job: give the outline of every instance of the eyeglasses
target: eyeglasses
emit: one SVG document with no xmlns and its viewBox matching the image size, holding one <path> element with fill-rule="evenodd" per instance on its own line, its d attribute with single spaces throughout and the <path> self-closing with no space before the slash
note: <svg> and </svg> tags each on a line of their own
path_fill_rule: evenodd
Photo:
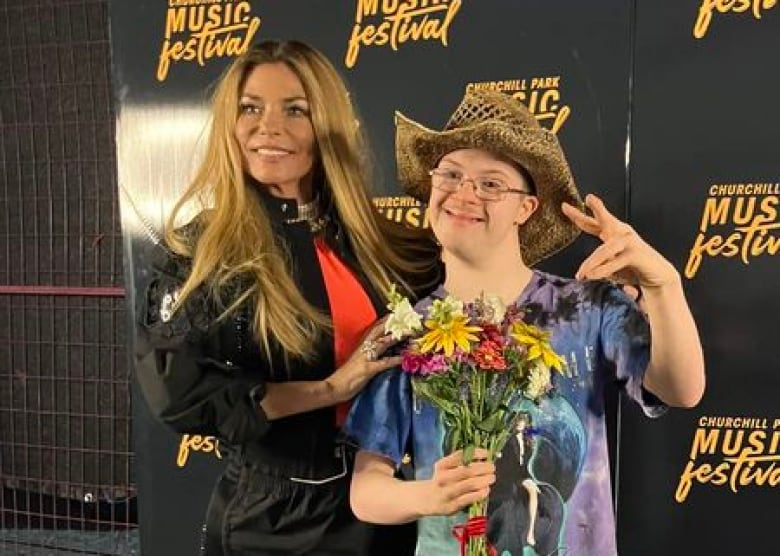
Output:
<svg viewBox="0 0 780 556">
<path fill-rule="evenodd" d="M 504 199 L 507 193 L 531 195 L 529 191 L 511 188 L 499 180 L 485 177 L 481 178 L 471 178 L 467 176 L 459 170 L 443 168 L 436 168 L 429 171 L 432 181 L 432 185 L 436 188 L 442 191 L 453 193 L 459 190 L 463 183 L 470 181 L 472 185 L 474 193 L 478 199 L 489 201 L 499 201 Z"/>
</svg>

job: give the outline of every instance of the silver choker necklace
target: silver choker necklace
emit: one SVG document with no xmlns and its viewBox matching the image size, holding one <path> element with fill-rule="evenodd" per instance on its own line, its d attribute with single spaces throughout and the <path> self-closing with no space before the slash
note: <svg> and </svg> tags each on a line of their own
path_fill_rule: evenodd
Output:
<svg viewBox="0 0 780 556">
<path fill-rule="evenodd" d="M 298 204 L 297 216 L 293 218 L 289 218 L 284 220 L 286 224 L 293 224 L 303 222 L 308 222 L 311 232 L 317 233 L 325 227 L 326 219 L 321 213 L 319 197 L 315 197 L 312 201 L 302 204 Z"/>
</svg>

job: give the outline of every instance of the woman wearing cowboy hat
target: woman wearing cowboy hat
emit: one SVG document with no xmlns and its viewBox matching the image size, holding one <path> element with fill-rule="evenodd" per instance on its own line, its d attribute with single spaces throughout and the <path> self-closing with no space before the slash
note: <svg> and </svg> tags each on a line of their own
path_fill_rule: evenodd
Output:
<svg viewBox="0 0 780 556">
<path fill-rule="evenodd" d="M 468 91 L 443 131 L 432 131 L 398 114 L 396 146 L 400 180 L 408 193 L 429 204 L 430 219 L 446 268 L 446 281 L 424 303 L 449 294 L 468 302 L 484 292 L 499 295 L 506 304 L 518 301 L 528 308 L 526 319 L 550 332 L 553 349 L 566 359 L 570 373 L 556 382 L 556 396 L 536 409 L 533 453 L 514 465 L 504 461 L 463 464 L 461 453 L 444 454 L 442 426 L 435 409 L 412 398 L 408 375 L 394 370 L 377 376 L 355 402 L 344 431 L 360 445 L 351 492 L 352 507 L 359 519 L 379 523 L 397 523 L 419 520 L 417 554 L 458 554 L 458 543 L 451 533 L 453 525 L 466 521 L 462 510 L 472 502 L 489 496 L 487 537 L 501 555 L 559 554 L 607 556 L 616 554 L 604 416 L 603 388 L 607 380 L 616 380 L 650 417 L 662 413 L 666 406 L 692 407 L 701 399 L 705 383 L 703 357 L 698 334 L 675 268 L 625 223 L 613 216 L 596 196 L 588 194 L 583 205 L 556 136 L 542 128 L 524 106 L 500 92 Z M 582 230 L 603 242 L 581 265 L 574 280 L 535 270 L 533 265 L 570 244 Z M 392 477 L 411 436 L 416 480 L 407 482 Z M 621 291 L 621 283 L 641 288 L 643 309 Z"/>
</svg>

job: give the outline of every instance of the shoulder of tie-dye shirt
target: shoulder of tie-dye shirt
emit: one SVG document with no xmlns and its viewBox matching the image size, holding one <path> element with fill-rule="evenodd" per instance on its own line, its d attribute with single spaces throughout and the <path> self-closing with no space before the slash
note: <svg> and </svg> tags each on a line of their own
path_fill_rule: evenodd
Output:
<svg viewBox="0 0 780 556">
<path fill-rule="evenodd" d="M 446 297 L 447 293 L 442 284 L 427 296 L 419 300 L 415 303 L 414 308 L 417 312 L 424 313 L 432 304 L 435 299 L 443 299 Z"/>
<path fill-rule="evenodd" d="M 610 285 L 609 281 L 584 281 L 563 277 L 548 273 L 536 271 L 536 282 L 524 300 L 527 318 L 526 320 L 539 326 L 546 327 L 555 322 L 563 322 L 577 319 L 582 310 L 588 310 L 594 307 L 601 308 Z"/>
<path fill-rule="evenodd" d="M 572 278 L 563 277 L 543 272 L 537 270 L 538 280 L 537 287 L 530 298 L 536 298 L 540 297 L 555 300 L 559 298 L 576 295 L 579 302 L 589 305 L 621 305 L 630 299 L 617 284 L 605 279 L 593 280 L 579 280 Z"/>
</svg>

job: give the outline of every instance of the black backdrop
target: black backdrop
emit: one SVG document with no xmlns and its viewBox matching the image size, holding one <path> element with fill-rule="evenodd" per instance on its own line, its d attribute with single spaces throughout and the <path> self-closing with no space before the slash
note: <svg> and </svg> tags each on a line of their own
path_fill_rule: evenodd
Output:
<svg viewBox="0 0 780 556">
<path fill-rule="evenodd" d="M 636 14 L 631 134 L 630 209 L 632 223 L 683 272 L 691 259 L 708 199 L 730 203 L 723 224 L 704 226 L 703 236 L 709 241 L 716 236 L 728 237 L 744 225 L 739 217 L 766 219 L 768 238 L 779 236 L 777 214 L 761 212 L 758 206 L 777 204 L 780 175 L 780 109 L 777 92 L 780 87 L 777 58 L 780 53 L 780 10 L 762 12 L 759 20 L 751 12 L 714 14 L 702 39 L 692 36 L 699 3 L 639 1 Z M 766 484 L 722 485 L 694 481 L 686 497 L 679 503 L 675 497 L 698 432 L 718 439 L 706 452 L 693 458 L 696 470 L 707 464 L 715 467 L 751 448 L 738 441 L 738 433 L 766 433 L 768 442 L 757 442 L 751 451 L 766 460 L 755 464 L 755 469 L 769 470 L 780 465 L 777 436 L 779 430 L 777 393 L 780 389 L 780 359 L 776 350 L 780 299 L 776 292 L 779 275 L 777 249 L 742 261 L 739 256 L 703 255 L 699 268 L 683 279 L 702 336 L 708 372 L 708 386 L 703 402 L 693 411 L 675 411 L 657 422 L 648 422 L 631 411 L 624 412 L 620 440 L 619 540 L 625 554 L 776 554 L 780 545 L 775 528 L 780 514 L 777 506 L 780 471 L 773 471 Z M 711 187 L 731 184 L 768 184 L 765 194 L 731 194 L 710 196 Z M 711 418 L 751 418 L 746 427 L 709 426 Z M 756 204 L 755 214 L 749 211 L 751 196 Z"/>
<path fill-rule="evenodd" d="M 231 35 L 235 42 L 287 37 L 305 40 L 325 52 L 344 74 L 367 126 L 376 153 L 376 202 L 385 208 L 398 197 L 393 156 L 393 112 L 397 110 L 433 126 L 442 125 L 467 86 L 502 86 L 532 107 L 544 125 L 561 124 L 557 131 L 581 191 L 599 193 L 616 214 L 626 217 L 683 272 L 713 185 L 759 183 L 776 184 L 754 197 L 771 207 L 778 197 L 777 64 L 780 10 L 714 13 L 701 39 L 694 36 L 694 27 L 706 0 L 580 2 L 576 0 L 460 0 L 440 1 L 302 0 L 235 2 L 213 3 L 222 17 L 240 5 L 246 18 Z M 697 273 L 683 279 L 702 332 L 710 382 L 703 404 L 693 411 L 674 411 L 658 422 L 647 423 L 632 405 L 619 406 L 616 469 L 619 540 L 622 554 L 746 554 L 779 547 L 769 524 L 779 514 L 769 499 L 777 496 L 778 473 L 733 490 L 706 479 L 701 464 L 722 464 L 771 471 L 778 453 L 771 441 L 747 451 L 723 444 L 726 432 L 764 432 L 769 440 L 777 413 L 769 395 L 777 391 L 777 355 L 772 349 L 773 317 L 780 304 L 772 291 L 778 273 L 771 243 L 762 254 L 748 257 L 749 265 L 733 257 L 705 255 Z M 202 138 L 207 92 L 229 59 L 221 56 L 171 62 L 164 76 L 158 73 L 167 24 L 184 12 L 184 29 L 168 34 L 171 41 L 192 39 L 197 26 L 197 2 L 136 1 L 111 3 L 111 19 L 118 129 L 119 181 L 129 289 L 133 293 L 144 288 L 151 243 L 165 213 L 191 173 Z M 197 444 L 180 467 L 181 440 L 151 419 L 140 395 L 135 398 L 135 429 L 143 554 L 194 554 L 207 498 L 220 464 L 210 439 L 189 439 Z M 450 9 L 450 22 L 431 38 L 360 47 L 354 60 L 344 61 L 355 25 L 362 31 L 413 4 L 430 8 L 429 20 L 440 21 Z M 544 264 L 546 269 L 569 275 L 594 244 L 583 238 L 563 254 Z M 682 502 L 674 498 L 698 433 L 712 442 L 692 458 L 700 476 Z M 725 220 L 705 229 L 705 237 L 742 233 L 726 208 Z M 392 218 L 415 219 L 420 207 L 384 209 Z M 763 455 L 766 461 L 733 463 L 726 457 Z M 764 430 L 761 421 L 725 422 L 717 417 L 750 417 L 768 420 Z M 734 207 L 739 196 L 735 191 L 713 199 Z M 768 210 L 760 223 L 777 226 L 777 213 Z M 769 227 L 764 240 L 778 234 Z"/>
</svg>

